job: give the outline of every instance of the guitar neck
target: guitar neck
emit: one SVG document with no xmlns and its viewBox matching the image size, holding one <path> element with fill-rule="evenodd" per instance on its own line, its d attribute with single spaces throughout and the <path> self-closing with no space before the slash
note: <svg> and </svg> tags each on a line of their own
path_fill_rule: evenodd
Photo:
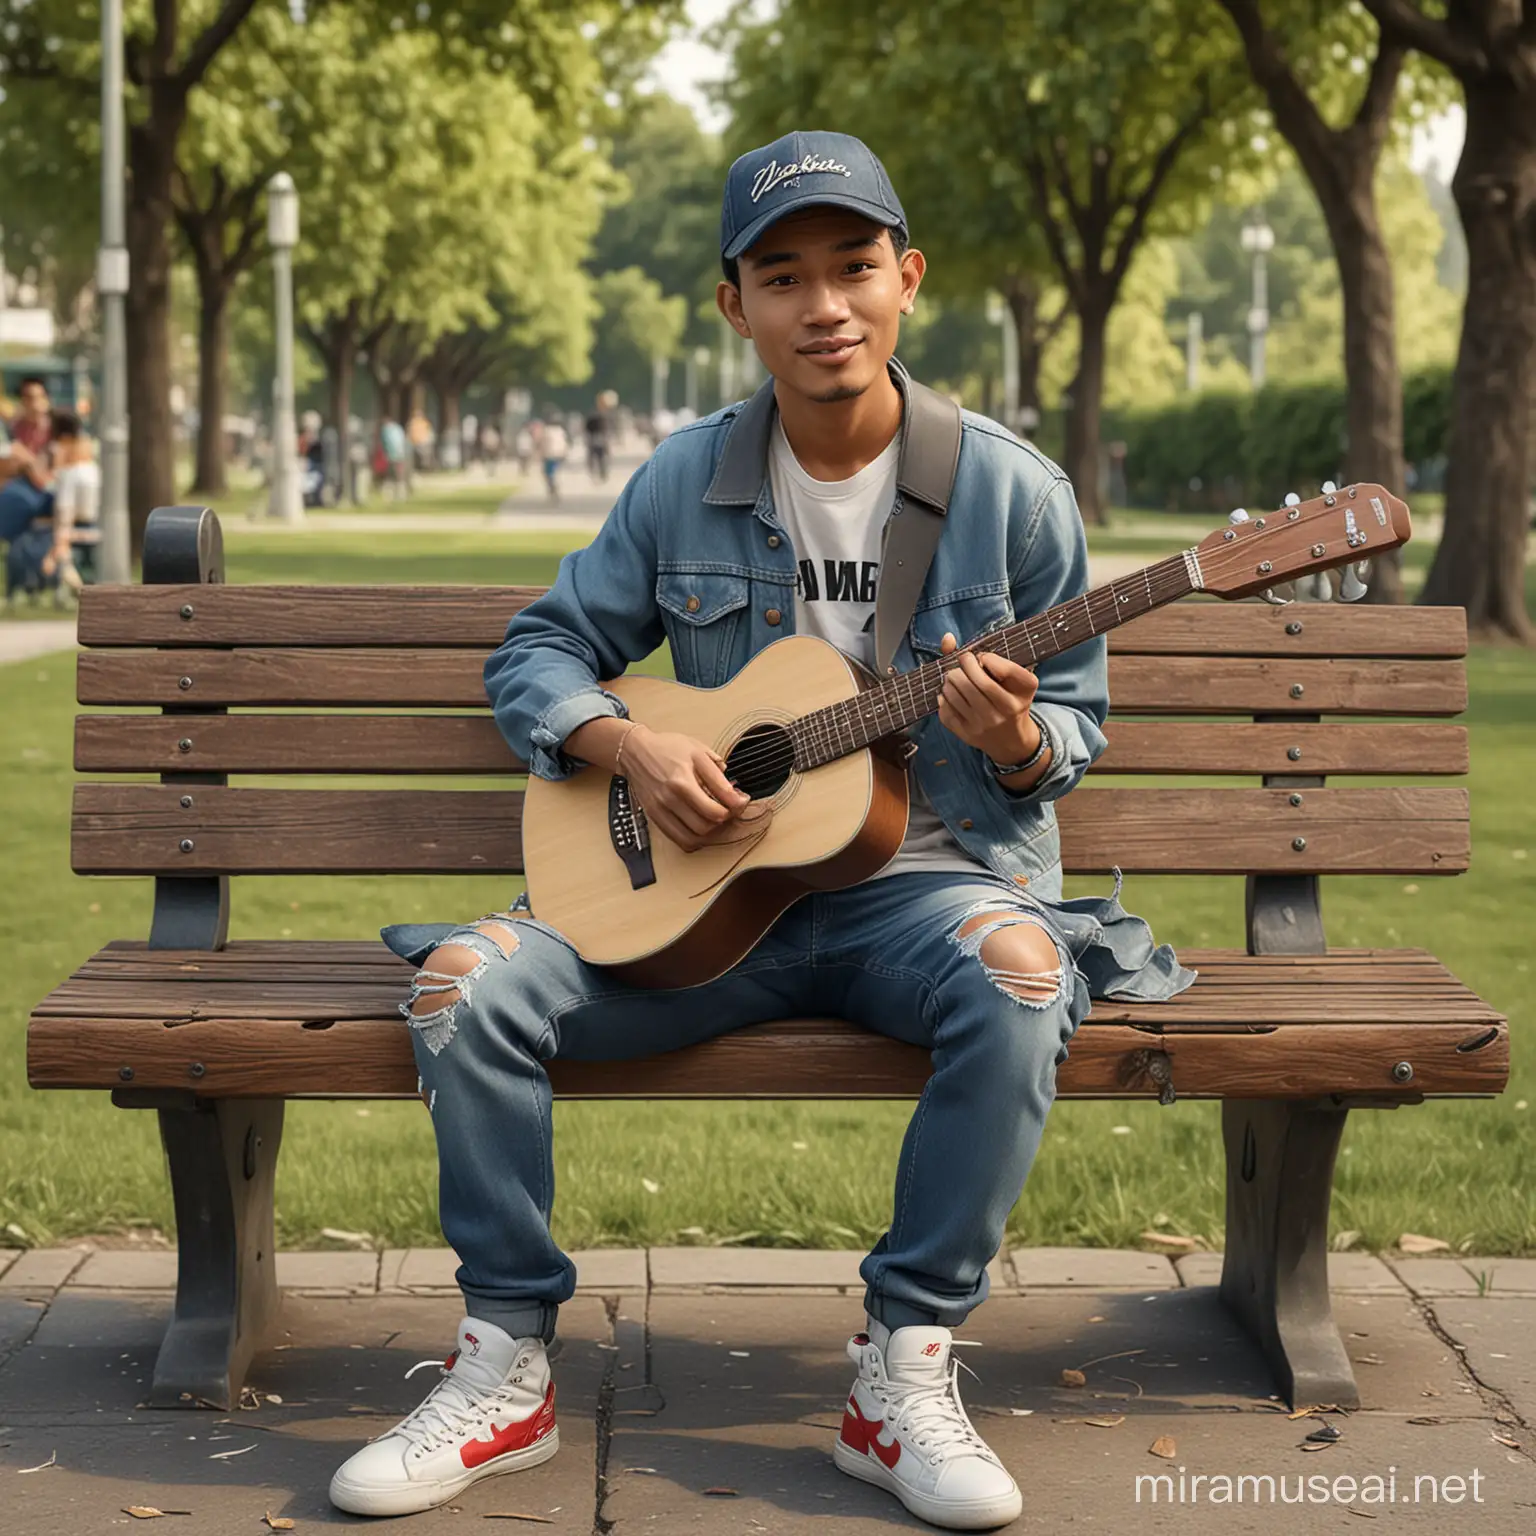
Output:
<svg viewBox="0 0 1536 1536">
<path fill-rule="evenodd" d="M 808 769 L 828 763 L 904 729 L 936 710 L 943 683 L 964 652 L 990 651 L 1030 667 L 1150 611 L 1184 597 L 1201 586 L 1198 563 L 1190 549 L 1073 598 L 1027 620 L 982 636 L 968 645 L 906 673 L 898 674 L 850 698 L 800 717 L 789 727 L 797 768 Z"/>
</svg>

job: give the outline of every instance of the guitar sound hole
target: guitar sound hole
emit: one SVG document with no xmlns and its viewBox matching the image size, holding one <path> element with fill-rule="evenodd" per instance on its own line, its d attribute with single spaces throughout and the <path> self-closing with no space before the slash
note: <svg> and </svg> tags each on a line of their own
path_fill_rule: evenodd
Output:
<svg viewBox="0 0 1536 1536">
<path fill-rule="evenodd" d="M 762 724 L 751 728 L 734 745 L 727 756 L 726 776 L 753 799 L 771 798 L 787 781 L 793 769 L 794 748 L 790 735 L 784 727 L 774 724 Z"/>
</svg>

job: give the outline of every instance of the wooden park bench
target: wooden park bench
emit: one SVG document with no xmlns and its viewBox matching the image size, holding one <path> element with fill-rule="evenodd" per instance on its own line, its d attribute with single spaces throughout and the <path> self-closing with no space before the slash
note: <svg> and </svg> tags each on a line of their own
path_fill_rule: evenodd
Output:
<svg viewBox="0 0 1536 1536">
<path fill-rule="evenodd" d="M 88 588 L 79 607 L 78 716 L 71 863 L 80 874 L 155 876 L 151 935 L 109 943 L 36 1007 L 28 1033 L 28 1078 L 34 1088 L 109 1089 L 117 1106 L 157 1110 L 174 1193 L 180 1258 L 176 1306 L 154 1374 L 153 1402 L 229 1405 L 275 1311 L 272 1184 L 288 1097 L 410 1097 L 418 1087 L 407 1028 L 397 1011 L 413 971 L 376 941 L 227 941 L 231 876 L 490 872 L 520 872 L 520 772 L 486 707 L 481 668 L 513 613 L 541 589 L 226 586 L 217 518 L 204 508 L 169 508 L 150 518 L 141 586 Z M 1185 602 L 1112 633 L 1110 749 L 1060 810 L 1066 869 L 1246 877 L 1247 951 L 1183 951 L 1201 978 L 1170 1004 L 1096 1003 L 1058 1077 L 1062 1098 L 1222 1099 L 1228 1199 L 1221 1295 L 1260 1344 L 1293 1403 L 1358 1403 L 1351 1367 L 1329 1311 L 1326 1242 L 1333 1165 L 1348 1110 L 1498 1093 L 1508 1076 L 1507 1023 L 1425 950 L 1327 948 L 1318 877 L 1338 873 L 1416 878 L 1465 871 L 1470 853 L 1467 789 L 1419 782 L 1349 787 L 1349 776 L 1463 775 L 1469 766 L 1466 729 L 1448 722 L 1466 703 L 1462 610 Z M 929 1073 L 927 1053 L 828 1019 L 788 1019 L 635 1064 L 552 1063 L 556 1093 L 587 1098 L 912 1098 Z M 227 775 L 505 775 L 506 789 L 228 787 Z M 383 885 L 361 929 L 399 918 L 402 906 Z M 1105 774 L 1148 776 L 1150 785 L 1103 784 Z M 1201 782 L 1236 774 L 1244 788 Z"/>
</svg>

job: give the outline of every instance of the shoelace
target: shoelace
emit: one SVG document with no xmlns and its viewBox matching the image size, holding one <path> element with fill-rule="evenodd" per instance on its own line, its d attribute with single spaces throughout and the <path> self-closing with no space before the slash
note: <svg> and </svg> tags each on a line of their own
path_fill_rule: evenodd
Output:
<svg viewBox="0 0 1536 1536">
<path fill-rule="evenodd" d="M 887 1420 L 897 1434 L 909 1436 L 915 1445 L 928 1453 L 929 1465 L 936 1464 L 947 1451 L 961 1449 L 991 1457 L 995 1455 L 971 1424 L 958 1395 L 958 1373 L 963 1369 L 975 1376 L 959 1359 L 952 1356 L 951 1370 L 940 1382 L 908 1383 L 887 1379 L 869 1386 L 887 1408 Z M 953 1341 L 952 1348 L 981 1347 L 977 1341 Z"/>
<path fill-rule="evenodd" d="M 391 1432 L 416 1442 L 424 1450 L 431 1450 L 461 1434 L 469 1419 L 485 1416 L 488 1404 L 512 1404 L 511 1387 L 522 1382 L 521 1370 L 529 1364 L 531 1357 L 524 1355 L 517 1360 L 518 1372 L 499 1387 L 479 1394 L 464 1381 L 456 1378 L 439 1358 L 420 1361 L 403 1374 L 406 1380 L 423 1368 L 437 1366 L 443 1377 L 418 1407 Z"/>
</svg>

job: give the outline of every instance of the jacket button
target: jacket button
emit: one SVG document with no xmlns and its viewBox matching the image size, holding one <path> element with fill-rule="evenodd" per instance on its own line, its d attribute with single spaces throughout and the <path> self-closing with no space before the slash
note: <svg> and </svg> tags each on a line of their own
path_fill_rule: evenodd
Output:
<svg viewBox="0 0 1536 1536">
<path fill-rule="evenodd" d="M 767 538 L 767 545 L 771 550 L 780 547 L 782 541 L 779 535 L 775 534 L 770 534 Z"/>
<path fill-rule="evenodd" d="M 771 607 L 765 613 L 766 622 L 771 626 L 777 626 L 781 623 L 782 615 L 780 611 Z"/>
<path fill-rule="evenodd" d="M 969 817 L 960 822 L 961 829 L 968 831 L 973 829 L 974 823 Z"/>
<path fill-rule="evenodd" d="M 700 599 L 695 595 L 690 595 L 686 601 L 686 609 L 690 612 L 697 612 L 700 607 Z"/>
<path fill-rule="evenodd" d="M 1014 876 L 1014 883 L 1022 887 L 1027 886 L 1030 882 L 1030 877 L 1024 875 Z"/>
</svg>

